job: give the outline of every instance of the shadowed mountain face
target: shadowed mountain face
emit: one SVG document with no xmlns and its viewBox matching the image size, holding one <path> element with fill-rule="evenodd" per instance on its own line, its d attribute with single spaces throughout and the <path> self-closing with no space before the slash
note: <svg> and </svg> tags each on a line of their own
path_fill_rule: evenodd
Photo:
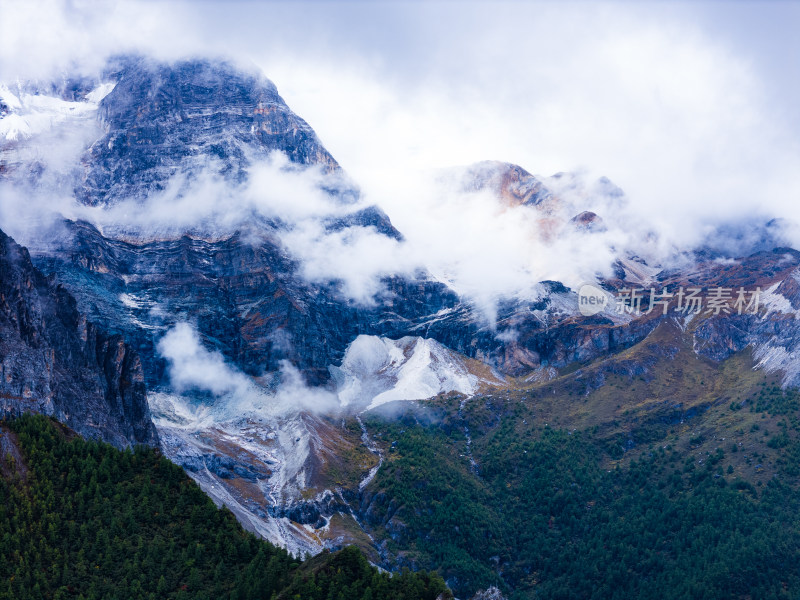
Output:
<svg viewBox="0 0 800 600">
<path fill-rule="evenodd" d="M 144 379 L 139 356 L 120 335 L 107 335 L 78 312 L 74 298 L 62 287 L 53 285 L 32 265 L 28 252 L 0 231 L 0 406 L 5 414 L 33 411 L 55 416 L 86 437 L 103 439 L 121 447 L 133 444 L 157 444 L 158 437 L 148 409 Z"/>
<path fill-rule="evenodd" d="M 559 368 L 628 347 L 646 336 L 657 323 L 651 319 L 632 320 L 628 315 L 604 314 L 589 319 L 577 318 L 575 294 L 560 284 L 546 284 L 545 295 L 537 301 L 510 300 L 500 303 L 496 324 L 490 325 L 470 305 L 442 283 L 425 278 L 386 277 L 373 305 L 363 306 L 343 299 L 338 283 L 310 284 L 300 276 L 298 264 L 281 248 L 277 227 L 265 225 L 256 234 L 239 232 L 224 240 L 208 241 L 191 238 L 135 244 L 106 238 L 88 223 L 66 223 L 67 234 L 35 256 L 36 264 L 75 294 L 82 311 L 109 330 L 124 335 L 142 355 L 148 386 L 167 385 L 166 364 L 155 351 L 159 340 L 176 322 L 191 321 L 208 344 L 245 373 L 256 376 L 277 372 L 283 359 L 297 366 L 311 385 L 325 384 L 330 378 L 329 367 L 340 363 L 349 344 L 361 333 L 386 337 L 419 336 L 433 338 L 461 354 L 486 362 L 505 375 L 520 376 L 542 368 Z"/>
<path fill-rule="evenodd" d="M 166 384 L 163 365 L 154 348 L 167 329 L 180 321 L 191 321 L 210 344 L 246 373 L 256 376 L 277 371 L 281 360 L 288 360 L 300 368 L 310 383 L 322 383 L 328 379 L 328 366 L 339 362 L 348 344 L 360 333 L 401 336 L 418 326 L 418 319 L 458 305 L 458 297 L 440 283 L 423 280 L 412 281 L 389 277 L 376 307 L 364 307 L 343 301 L 336 285 L 310 285 L 299 276 L 296 263 L 284 252 L 275 235 L 276 229 L 264 226 L 256 240 L 238 233 L 224 240 L 211 242 L 185 237 L 176 240 L 134 244 L 107 239 L 87 223 L 68 223 L 69 236 L 38 259 L 38 263 L 77 295 L 79 303 L 97 321 L 130 339 L 143 355 L 148 382 L 152 385 Z"/>
</svg>

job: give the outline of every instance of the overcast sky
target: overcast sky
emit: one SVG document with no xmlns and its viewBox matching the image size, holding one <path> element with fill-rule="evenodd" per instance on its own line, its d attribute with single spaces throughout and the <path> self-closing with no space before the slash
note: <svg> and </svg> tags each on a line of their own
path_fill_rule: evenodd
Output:
<svg viewBox="0 0 800 600">
<path fill-rule="evenodd" d="M 168 58 L 196 54 L 222 54 L 258 64 L 274 82 L 291 107 L 315 128 L 326 146 L 373 200 L 386 208 L 402 230 L 414 216 L 392 190 L 417 170 L 495 159 L 514 162 L 539 175 L 576 170 L 607 176 L 624 188 L 635 207 L 674 241 L 696 241 L 706 221 L 757 215 L 800 217 L 800 115 L 800 3 L 792 2 L 385 2 L 18 2 L 3 0 L 0 4 L 0 80 L 44 76 L 74 64 L 91 71 L 110 52 L 137 48 Z"/>
</svg>

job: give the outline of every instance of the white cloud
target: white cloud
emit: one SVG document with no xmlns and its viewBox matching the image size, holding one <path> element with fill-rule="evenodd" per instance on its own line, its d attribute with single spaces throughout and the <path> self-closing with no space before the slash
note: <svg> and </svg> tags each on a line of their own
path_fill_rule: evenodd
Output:
<svg viewBox="0 0 800 600">
<path fill-rule="evenodd" d="M 197 333 L 188 323 L 177 323 L 159 342 L 157 347 L 158 353 L 168 361 L 171 386 L 173 390 L 179 393 L 203 392 L 212 394 L 215 399 L 210 409 L 217 422 L 253 415 L 265 417 L 274 417 L 300 410 L 331 413 L 339 407 L 338 398 L 331 392 L 321 388 L 311 388 L 306 385 L 300 372 L 286 360 L 282 362 L 280 371 L 277 375 L 278 384 L 270 389 L 261 386 L 254 380 L 227 363 L 219 352 L 206 350 Z"/>
<path fill-rule="evenodd" d="M 250 186 L 233 194 L 215 179 L 201 180 L 191 201 L 179 195 L 180 181 L 160 199 L 143 207 L 124 205 L 88 217 L 101 224 L 135 223 L 182 228 L 202 221 L 225 229 L 250 214 L 280 215 L 293 225 L 284 242 L 303 262 L 303 272 L 310 280 L 343 277 L 347 293 L 364 301 L 376 290 L 375 278 L 393 269 L 408 273 L 421 263 L 489 308 L 496 294 L 526 291 L 542 278 L 577 283 L 607 268 L 617 250 L 641 243 L 634 237 L 652 229 L 661 235 L 645 251 L 663 259 L 673 247 L 700 244 L 714 223 L 728 219 L 780 216 L 797 222 L 800 181 L 798 135 L 774 101 L 775 84 L 749 53 L 749 39 L 721 38 L 687 5 L 503 3 L 417 3 L 367 6 L 363 3 L 259 4 L 123 2 L 106 11 L 91 2 L 3 3 L 1 77 L 38 76 L 76 64 L 97 69 L 107 53 L 136 47 L 166 58 L 195 53 L 228 53 L 239 59 L 253 59 L 273 79 L 291 107 L 317 130 L 324 143 L 365 192 L 365 202 L 381 205 L 408 240 L 403 245 L 359 229 L 325 235 L 318 216 L 339 210 L 317 191 L 317 173 L 286 174 L 273 162 L 254 170 Z M 486 159 L 508 160 L 539 174 L 579 170 L 589 177 L 604 174 L 628 192 L 628 208 L 605 204 L 574 207 L 598 211 L 610 227 L 606 233 L 588 236 L 570 233 L 544 244 L 533 215 L 503 209 L 481 194 L 457 194 L 437 187 L 429 170 Z M 800 246 L 796 225 L 783 227 Z"/>
<path fill-rule="evenodd" d="M 373 298 L 381 289 L 380 278 L 395 274 L 411 275 L 424 264 L 414 258 L 407 247 L 393 238 L 379 234 L 374 228 L 352 227 L 332 232 L 326 232 L 318 220 L 307 220 L 298 224 L 289 232 L 280 237 L 293 256 L 301 260 L 301 273 L 308 281 L 321 282 L 340 280 L 344 283 L 342 291 L 346 296 L 364 304 L 370 304 Z"/>
<path fill-rule="evenodd" d="M 761 80 L 748 61 L 671 18 L 659 23 L 627 15 L 623 9 L 565 9 L 546 8 L 538 20 L 529 15 L 501 24 L 492 22 L 453 41 L 452 51 L 442 47 L 418 79 L 396 81 L 384 68 L 337 59 L 337 65 L 316 61 L 279 64 L 265 60 L 289 102 L 312 122 L 329 147 L 369 195 L 393 217 L 404 208 L 392 192 L 413 170 L 493 158 L 515 162 L 532 171 L 546 175 L 557 171 L 581 169 L 608 176 L 627 191 L 635 210 L 670 240 L 684 245 L 699 242 L 705 222 L 757 214 L 797 217 L 796 204 L 800 188 L 800 154 L 795 135 L 771 108 Z M 455 63 L 463 66 L 457 77 L 447 78 Z M 401 231 L 414 224 L 397 221 Z"/>
<path fill-rule="evenodd" d="M 135 2 L 123 0 L 110 3 L 97 0 L 32 0 L 28 1 L 0 0 L 0 79 L 7 82 L 22 79 L 44 80 L 57 79 L 66 75 L 95 74 L 103 69 L 108 53 L 145 50 L 166 58 L 174 58 L 201 47 L 200 40 L 186 25 L 187 9 L 170 2 Z"/>
<path fill-rule="evenodd" d="M 188 323 L 179 323 L 162 338 L 158 345 L 158 352 L 170 362 L 170 376 L 173 387 L 180 392 L 192 389 L 206 391 L 218 396 L 226 394 L 244 394 L 253 387 L 251 380 L 225 363 L 224 358 L 217 352 L 210 352 L 203 347 L 198 335 Z"/>
</svg>

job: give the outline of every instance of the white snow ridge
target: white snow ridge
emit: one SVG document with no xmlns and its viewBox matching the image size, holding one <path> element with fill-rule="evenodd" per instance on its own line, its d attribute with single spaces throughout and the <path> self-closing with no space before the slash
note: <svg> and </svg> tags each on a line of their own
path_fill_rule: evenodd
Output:
<svg viewBox="0 0 800 600">
<path fill-rule="evenodd" d="M 26 93 L 14 94 L 5 84 L 0 84 L 0 101 L 8 108 L 9 113 L 0 119 L 0 139 L 15 141 L 27 139 L 51 129 L 66 121 L 93 117 L 98 108 L 100 101 L 113 90 L 115 83 L 105 83 L 100 85 L 86 95 L 84 101 L 69 101 L 50 96 Z"/>
<path fill-rule="evenodd" d="M 360 334 L 347 348 L 341 367 L 331 367 L 338 386 L 338 394 L 341 405 L 368 410 L 394 400 L 420 400 L 430 398 L 442 393 L 454 391 L 470 395 L 477 391 L 479 378 L 470 373 L 464 361 L 455 353 L 434 340 L 417 337 L 405 337 L 398 340 Z"/>
</svg>

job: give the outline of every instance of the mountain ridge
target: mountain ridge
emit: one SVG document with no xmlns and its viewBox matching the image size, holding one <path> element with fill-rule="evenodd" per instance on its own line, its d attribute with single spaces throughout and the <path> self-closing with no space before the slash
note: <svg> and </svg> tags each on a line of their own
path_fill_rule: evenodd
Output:
<svg viewBox="0 0 800 600">
<path fill-rule="evenodd" d="M 75 297 L 76 310 L 133 347 L 164 454 L 185 469 L 218 504 L 228 505 L 246 527 L 293 550 L 316 552 L 354 542 L 382 567 L 440 567 L 459 594 L 495 584 L 521 598 L 537 589 L 539 570 L 496 547 L 496 536 L 520 533 L 547 544 L 549 533 L 571 532 L 557 551 L 585 535 L 572 525 L 591 521 L 597 497 L 580 495 L 619 465 L 626 495 L 643 479 L 686 499 L 695 486 L 796 485 L 789 469 L 798 437 L 790 407 L 800 378 L 800 252 L 776 245 L 778 224 L 766 225 L 751 245 L 741 229 L 719 229 L 705 247 L 681 249 L 679 264 L 657 264 L 620 245 L 606 275 L 597 274 L 590 282 L 613 300 L 591 317 L 581 314 L 577 289 L 556 281 L 531 282 L 534 293 L 494 297 L 496 313 L 488 320 L 471 300 L 424 271 L 382 274 L 377 291 L 366 300 L 348 296 L 343 279 L 309 276 L 285 239 L 313 220 L 307 245 L 323 235 L 372 235 L 389 244 L 402 243 L 403 235 L 380 208 L 362 205 L 359 193 L 308 126 L 287 107 L 269 81 L 203 59 L 169 64 L 131 59 L 115 71 L 116 85 L 94 108 L 99 133 L 81 154 L 79 173 L 70 171 L 76 198 L 104 216 L 121 207 L 192 209 L 193 194 L 210 180 L 213 209 L 200 224 L 185 228 L 182 220 L 168 233 L 145 225 L 68 219 L 31 245 L 34 265 Z M 487 161 L 445 173 L 456 189 L 492 203 L 492 209 L 532 222 L 531 239 L 547 250 L 564 234 L 569 242 L 595 240 L 616 225 L 607 214 L 576 210 L 582 198 L 598 196 L 608 203 L 623 202 L 623 192 L 606 178 L 588 184 L 568 172 L 541 179 L 515 164 Z M 290 206 L 326 198 L 325 215 L 236 213 L 236 220 L 215 222 L 244 203 L 249 178 L 266 162 L 275 173 L 299 175 L 287 189 L 268 177 L 257 184 L 275 186 Z M 550 507 L 550 497 L 576 499 L 570 515 L 537 513 L 534 530 L 522 518 L 508 531 L 491 501 L 510 502 L 523 489 Z M 28 191 L 43 183 L 48 166 L 22 160 L 33 138 L 0 145 L 0 180 Z M 178 362 L 163 352 L 161 342 L 178 328 L 191 331 L 194 345 L 177 354 L 193 360 L 182 378 L 172 376 Z M 724 307 L 708 311 L 710 298 L 719 289 L 729 290 Z M 756 305 L 738 313 L 733 304 L 740 288 Z M 705 304 L 692 312 L 681 303 L 690 288 Z M 548 475 L 524 456 L 536 454 L 557 471 Z M 548 586 L 569 577 L 548 562 Z M 717 453 L 730 438 L 747 445 L 721 457 Z M 688 466 L 676 477 L 660 476 L 680 460 Z M 208 386 L 208 372 L 232 382 Z M 525 487 L 532 471 L 542 480 L 540 487 Z M 425 470 L 439 459 L 448 471 Z M 573 434 L 589 441 L 585 447 L 569 441 Z M 568 447 L 567 458 L 546 462 Z M 652 460 L 653 475 L 638 462 Z"/>
</svg>

